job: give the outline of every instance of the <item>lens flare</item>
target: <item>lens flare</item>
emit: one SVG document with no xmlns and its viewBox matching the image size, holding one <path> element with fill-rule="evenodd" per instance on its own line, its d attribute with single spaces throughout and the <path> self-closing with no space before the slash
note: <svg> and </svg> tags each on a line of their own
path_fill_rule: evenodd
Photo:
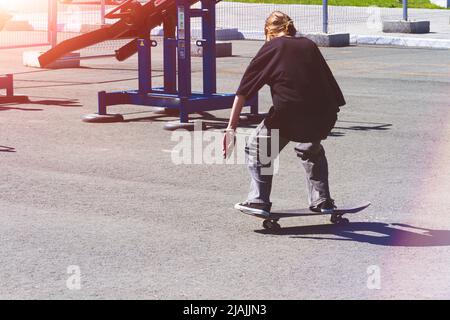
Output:
<svg viewBox="0 0 450 320">
<path fill-rule="evenodd" d="M 0 10 L 11 11 L 17 11 L 26 7 L 27 3 L 32 3 L 32 0 L 13 0 L 15 1 L 7 0 L 0 0 Z"/>
</svg>

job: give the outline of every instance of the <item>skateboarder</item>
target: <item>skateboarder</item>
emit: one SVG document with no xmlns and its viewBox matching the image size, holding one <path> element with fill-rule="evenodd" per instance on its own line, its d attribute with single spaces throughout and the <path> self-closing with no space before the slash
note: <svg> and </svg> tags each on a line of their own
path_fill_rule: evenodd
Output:
<svg viewBox="0 0 450 320">
<path fill-rule="evenodd" d="M 273 161 L 289 141 L 299 142 L 294 149 L 306 172 L 309 197 L 309 206 L 312 211 L 331 213 L 336 208 L 330 194 L 328 179 L 328 166 L 321 140 L 325 140 L 335 124 L 339 107 L 345 104 L 344 97 L 325 60 L 315 43 L 304 37 L 296 37 L 297 31 L 291 18 L 282 12 L 275 11 L 267 19 L 265 25 L 266 41 L 245 71 L 235 97 L 228 126 L 225 132 L 223 143 L 224 158 L 230 154 L 234 145 L 234 136 L 240 114 L 246 100 L 252 97 L 266 84 L 270 86 L 273 104 L 266 118 L 261 122 L 247 142 L 245 150 L 246 154 L 246 161 L 251 177 L 250 191 L 246 201 L 235 205 L 236 209 L 252 214 L 269 216 L 271 208 L 270 196 L 273 176 Z M 278 139 L 278 149 L 270 155 L 270 163 L 260 160 L 266 158 L 268 153 L 263 146 L 274 145 L 272 139 Z"/>
</svg>

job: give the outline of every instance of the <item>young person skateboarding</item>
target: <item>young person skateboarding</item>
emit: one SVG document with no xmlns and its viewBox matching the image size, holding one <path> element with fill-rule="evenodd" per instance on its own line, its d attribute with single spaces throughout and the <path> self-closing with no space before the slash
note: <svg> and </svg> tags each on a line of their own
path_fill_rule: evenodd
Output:
<svg viewBox="0 0 450 320">
<path fill-rule="evenodd" d="M 235 208 L 246 213 L 269 216 L 271 208 L 270 196 L 273 176 L 273 161 L 267 162 L 261 160 L 269 153 L 266 147 L 274 144 L 273 139 L 278 139 L 278 149 L 270 154 L 271 161 L 275 159 L 280 151 L 291 141 L 298 142 L 295 151 L 306 172 L 309 197 L 309 208 L 314 212 L 332 213 L 335 207 L 330 194 L 328 179 L 328 166 L 321 140 L 325 140 L 335 124 L 339 107 L 345 104 L 344 97 L 325 60 L 315 43 L 304 37 L 296 37 L 297 31 L 291 18 L 282 12 L 275 11 L 267 19 L 265 25 L 266 42 L 252 60 L 244 74 L 236 94 L 228 126 L 223 139 L 223 150 L 225 158 L 231 153 L 234 145 L 234 137 L 240 114 L 246 100 L 252 97 L 266 84 L 270 86 L 273 104 L 267 116 L 258 126 L 247 142 L 245 150 L 246 154 L 246 161 L 251 177 L 250 191 L 246 201 L 236 204 Z"/>
</svg>

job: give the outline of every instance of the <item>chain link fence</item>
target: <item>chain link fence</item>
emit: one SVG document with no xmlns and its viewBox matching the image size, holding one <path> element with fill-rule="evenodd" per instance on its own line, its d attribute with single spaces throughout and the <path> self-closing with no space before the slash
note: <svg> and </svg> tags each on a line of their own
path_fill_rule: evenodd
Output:
<svg viewBox="0 0 450 320">
<path fill-rule="evenodd" d="M 300 33 L 317 33 L 324 32 L 324 10 L 322 5 L 312 4 L 308 4 L 307 1 L 302 1 L 302 4 L 264 4 L 229 2 L 221 2 L 217 9 L 217 28 L 236 28 L 242 33 L 245 39 L 258 40 L 264 39 L 264 34 L 263 30 L 266 17 L 273 11 L 278 10 L 287 13 L 293 20 Z M 401 20 L 403 17 L 403 10 L 401 7 L 397 8 L 382 8 L 375 5 L 378 1 L 373 1 L 373 6 L 369 1 L 367 7 L 345 6 L 334 6 L 328 5 L 328 17 L 327 24 L 328 28 L 327 33 L 337 33 L 344 32 L 358 34 L 373 34 L 382 30 L 382 21 L 391 20 Z M 409 20 L 427 20 L 439 18 L 448 20 L 450 15 L 450 10 L 420 9 L 409 9 Z"/>
<path fill-rule="evenodd" d="M 58 3 L 58 14 L 57 18 L 58 24 L 57 43 L 67 40 L 88 32 L 99 29 L 104 25 L 114 23 L 116 20 L 109 20 L 105 19 L 105 14 L 119 5 L 121 1 L 117 1 L 99 0 L 95 1 L 89 0 L 67 1 Z M 114 51 L 129 42 L 129 38 L 124 40 L 114 40 L 106 41 L 90 47 L 85 48 L 80 51 L 82 57 L 86 58 L 102 56 L 114 56 Z"/>
<path fill-rule="evenodd" d="M 110 24 L 115 21 L 105 20 L 105 14 L 123 0 L 18 0 L 8 1 L 0 0 L 0 48 L 25 47 L 48 45 L 53 45 L 87 32 L 100 28 L 105 24 Z M 290 15 L 300 33 L 318 33 L 324 31 L 324 6 L 302 1 L 302 4 L 262 4 L 221 1 L 217 7 L 217 26 L 218 32 L 230 30 L 236 32 L 230 32 L 231 38 L 236 38 L 235 33 L 239 34 L 241 39 L 260 40 L 264 39 L 263 27 L 266 18 L 272 11 L 279 10 L 285 12 Z M 382 20 L 400 20 L 403 16 L 402 8 L 381 8 L 373 6 L 366 7 L 328 6 L 327 32 L 332 33 L 345 32 L 353 34 L 369 34 L 381 31 Z M 127 39 L 117 41 L 107 41 L 98 45 L 82 50 L 83 55 L 98 55 L 113 54 L 114 50 L 128 42 Z M 409 9 L 409 19 L 424 19 L 439 16 L 443 19 L 449 19 L 450 10 Z M 195 19 L 192 23 L 193 35 L 200 35 L 200 21 Z M 161 34 L 161 30 L 154 30 L 152 34 Z M 226 31 L 221 38 L 226 41 Z M 56 9 L 56 14 L 52 14 L 52 8 Z M 139 0 L 144 3 L 150 0 Z"/>
<path fill-rule="evenodd" d="M 48 45 L 49 43 L 49 0 L 35 0 L 31 1 L 25 0 L 0 1 L 0 48 L 30 47 L 35 46 Z"/>
</svg>

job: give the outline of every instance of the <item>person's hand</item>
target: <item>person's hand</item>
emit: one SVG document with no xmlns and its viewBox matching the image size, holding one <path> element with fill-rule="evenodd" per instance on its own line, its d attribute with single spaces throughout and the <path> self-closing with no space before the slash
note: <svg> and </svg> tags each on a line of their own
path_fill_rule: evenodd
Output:
<svg viewBox="0 0 450 320">
<path fill-rule="evenodd" d="M 233 151 L 235 144 L 235 134 L 236 134 L 234 129 L 226 129 L 224 133 L 223 140 L 223 147 L 222 152 L 223 150 L 223 155 L 224 159 L 226 159 L 230 157 Z"/>
</svg>

